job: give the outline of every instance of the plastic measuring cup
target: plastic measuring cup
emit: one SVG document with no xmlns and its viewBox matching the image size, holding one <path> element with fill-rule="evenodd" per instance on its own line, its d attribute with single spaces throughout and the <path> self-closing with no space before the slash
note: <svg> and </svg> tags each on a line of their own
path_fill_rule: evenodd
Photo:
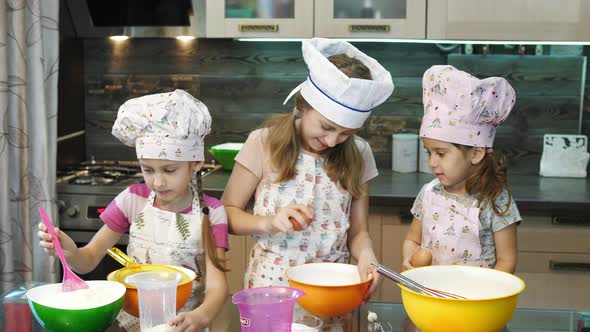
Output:
<svg viewBox="0 0 590 332">
<path fill-rule="evenodd" d="M 138 289 L 139 314 L 141 331 L 164 331 L 170 328 L 167 323 L 176 316 L 176 294 L 177 286 L 182 277 L 181 273 L 169 271 L 156 271 L 152 272 L 143 272 L 130 275 L 125 280 L 126 283 L 133 285 Z"/>
<path fill-rule="evenodd" d="M 278 286 L 276 287 L 261 287 L 242 290 L 235 293 L 232 297 L 232 303 L 237 304 L 240 315 L 241 332 L 267 332 L 290 331 L 293 319 L 293 312 L 295 301 L 306 294 L 302 290 L 286 287 Z"/>
</svg>

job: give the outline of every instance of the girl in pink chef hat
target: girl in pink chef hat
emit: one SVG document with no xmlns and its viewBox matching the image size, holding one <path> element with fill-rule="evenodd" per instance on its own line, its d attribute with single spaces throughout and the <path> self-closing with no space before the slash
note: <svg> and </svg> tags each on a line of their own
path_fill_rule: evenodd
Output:
<svg viewBox="0 0 590 332">
<path fill-rule="evenodd" d="M 168 331 L 203 331 L 221 309 L 228 295 L 228 287 L 225 275 L 225 252 L 228 248 L 227 215 L 220 201 L 202 194 L 200 172 L 204 158 L 204 138 L 211 130 L 211 117 L 205 105 L 183 90 L 176 90 L 169 93 L 154 94 L 128 100 L 120 108 L 112 130 L 113 135 L 128 146 L 135 147 L 145 183 L 131 185 L 117 196 L 100 216 L 105 224 L 85 247 L 78 248 L 71 238 L 55 228 L 70 268 L 81 274 L 90 272 L 104 257 L 108 249 L 115 245 L 124 233 L 129 233 L 129 243 L 127 253 L 139 263 L 174 265 L 192 269 L 197 275 L 190 298 L 179 314 L 169 322 Z M 139 319 L 121 310 L 117 320 L 126 331 L 140 331 Z M 44 225 L 39 224 L 40 246 L 47 249 L 50 254 L 54 254 L 52 240 Z"/>
<path fill-rule="evenodd" d="M 433 181 L 423 186 L 416 199 L 411 211 L 414 217 L 403 245 L 403 270 L 412 268 L 410 261 L 414 253 L 422 247 L 431 250 L 433 258 L 432 264 L 465 264 L 493 268 L 511 273 L 515 271 L 517 256 L 517 225 L 522 219 L 507 187 L 506 168 L 502 160 L 495 159 L 492 148 L 497 126 L 507 118 L 515 102 L 515 91 L 505 79 L 497 77 L 480 79 L 446 64 L 428 68 L 423 77 L 423 92 L 424 114 L 420 130 L 420 135 L 428 155 L 429 166 L 436 177 Z"/>
<path fill-rule="evenodd" d="M 378 274 L 370 269 L 370 263 L 377 262 L 367 230 L 369 180 L 378 175 L 371 147 L 356 134 L 373 109 L 387 99 L 393 90 L 391 75 L 375 60 L 344 41 L 315 38 L 302 42 L 303 56 L 309 70 L 309 78 L 292 91 L 287 100 L 296 93 L 294 111 L 272 118 L 259 129 L 252 132 L 236 158 L 236 163 L 222 198 L 228 212 L 230 231 L 235 234 L 252 235 L 256 243 L 251 250 L 244 280 L 244 288 L 278 285 L 289 286 L 284 272 L 290 267 L 313 262 L 335 262 L 348 263 L 352 255 L 357 261 L 361 278 L 366 280 L 371 273 L 374 278 L 366 298 L 376 289 Z M 251 213 L 246 206 L 254 194 L 254 207 Z"/>
</svg>

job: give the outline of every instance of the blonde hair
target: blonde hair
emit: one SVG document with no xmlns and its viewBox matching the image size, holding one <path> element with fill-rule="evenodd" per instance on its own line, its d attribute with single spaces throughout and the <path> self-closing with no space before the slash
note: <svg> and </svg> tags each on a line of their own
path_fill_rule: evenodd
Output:
<svg viewBox="0 0 590 332">
<path fill-rule="evenodd" d="M 512 201 L 512 196 L 507 185 L 507 170 L 504 156 L 500 155 L 498 159 L 495 159 L 493 153 L 486 152 L 483 158 L 479 163 L 475 165 L 468 177 L 465 184 L 467 193 L 475 196 L 479 203 L 480 207 L 490 204 L 495 214 L 501 216 L 509 212 Z M 506 207 L 498 206 L 497 199 L 504 190 L 508 191 L 508 201 Z M 454 144 L 464 153 L 474 147 L 457 144 Z"/>
<path fill-rule="evenodd" d="M 206 253 L 210 258 L 214 266 L 220 270 L 226 272 L 230 271 L 225 266 L 225 260 L 221 258 L 217 255 L 215 243 L 212 235 L 209 218 L 208 217 L 208 209 L 203 199 L 202 192 L 202 181 L 200 172 L 196 172 L 196 179 L 197 193 L 200 204 L 203 210 L 202 213 L 203 217 L 201 229 L 202 231 L 202 240 L 205 245 Z"/>
<path fill-rule="evenodd" d="M 269 133 L 267 142 L 273 167 L 279 173 L 274 182 L 282 182 L 292 179 L 296 173 L 296 161 L 302 144 L 300 136 L 295 125 L 296 116 L 293 112 L 275 116 L 263 123 L 262 128 L 268 128 Z M 337 183 L 356 199 L 367 193 L 362 190 L 362 178 L 364 171 L 364 160 L 355 142 L 358 136 L 352 135 L 345 141 L 325 151 L 324 168 L 331 180 Z M 329 61 L 350 78 L 372 79 L 370 71 L 361 61 L 343 54 L 328 57 Z M 295 107 L 302 114 L 313 109 L 298 92 L 295 98 Z"/>
</svg>

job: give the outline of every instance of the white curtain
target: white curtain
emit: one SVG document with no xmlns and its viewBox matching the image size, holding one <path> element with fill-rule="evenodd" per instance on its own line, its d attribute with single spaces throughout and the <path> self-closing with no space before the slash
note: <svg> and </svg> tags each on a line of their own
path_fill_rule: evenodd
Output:
<svg viewBox="0 0 590 332">
<path fill-rule="evenodd" d="M 43 207 L 55 218 L 55 196 L 57 113 L 57 97 L 59 42 L 58 19 L 59 15 L 59 0 L 0 0 L 0 226 L 0 250 L 1 294 L 26 281 L 56 282 L 53 260 L 38 247 L 37 226 L 40 220 L 38 207 Z"/>
</svg>

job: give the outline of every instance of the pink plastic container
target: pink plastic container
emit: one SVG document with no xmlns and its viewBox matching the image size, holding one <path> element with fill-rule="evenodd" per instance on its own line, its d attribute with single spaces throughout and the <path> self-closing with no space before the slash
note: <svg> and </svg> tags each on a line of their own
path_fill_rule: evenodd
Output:
<svg viewBox="0 0 590 332">
<path fill-rule="evenodd" d="M 290 331 L 293 318 L 293 312 L 295 301 L 306 294 L 302 291 L 294 288 L 276 286 L 278 287 L 261 287 L 242 290 L 236 293 L 232 297 L 232 302 L 238 306 L 240 316 L 241 332 L 267 332 Z"/>
</svg>

